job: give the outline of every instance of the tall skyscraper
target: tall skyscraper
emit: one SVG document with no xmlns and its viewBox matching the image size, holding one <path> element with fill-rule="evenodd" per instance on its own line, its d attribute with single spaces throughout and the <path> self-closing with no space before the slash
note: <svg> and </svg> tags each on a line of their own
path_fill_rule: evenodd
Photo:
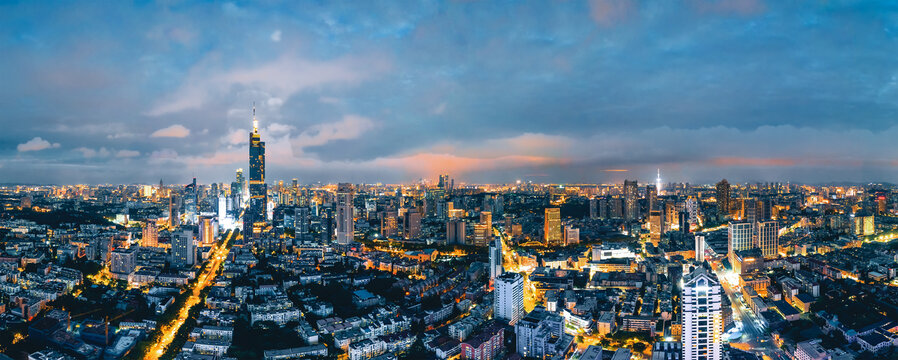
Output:
<svg viewBox="0 0 898 360">
<path fill-rule="evenodd" d="M 718 209 L 718 214 L 721 216 L 725 216 L 729 214 L 731 207 L 730 190 L 730 186 L 726 179 L 724 179 L 715 185 L 717 190 L 716 198 L 716 202 Z"/>
<path fill-rule="evenodd" d="M 188 184 L 185 188 L 184 202 L 185 214 L 186 219 L 185 222 L 189 224 L 197 224 L 198 218 L 198 208 L 199 198 L 197 185 L 196 178 L 194 177 L 191 184 Z"/>
<path fill-rule="evenodd" d="M 502 256 L 503 249 L 501 239 L 497 237 L 489 243 L 489 259 L 490 279 L 493 280 L 504 272 L 503 265 L 503 254 Z"/>
<path fill-rule="evenodd" d="M 682 343 L 683 359 L 690 360 L 722 360 L 721 336 L 724 328 L 721 305 L 722 289 L 717 278 L 703 267 L 699 267 L 690 274 L 684 276 L 683 295 L 681 299 L 682 319 Z"/>
<path fill-rule="evenodd" d="M 352 184 L 346 183 L 339 183 L 336 196 L 336 242 L 342 244 L 348 244 L 354 240 L 353 200 L 354 192 Z"/>
<path fill-rule="evenodd" d="M 561 223 L 560 208 L 546 208 L 544 218 L 544 240 L 547 246 L 556 246 L 563 245 L 563 241 Z"/>
<path fill-rule="evenodd" d="M 260 231 L 265 227 L 267 218 L 267 206 L 268 202 L 267 185 L 265 182 L 265 143 L 261 141 L 261 136 L 258 130 L 258 121 L 255 116 L 255 108 L 253 105 L 253 130 L 249 135 L 249 207 L 245 213 L 244 218 L 244 237 L 258 236 Z"/>
<path fill-rule="evenodd" d="M 148 220 L 144 223 L 144 227 L 142 233 L 141 246 L 146 247 L 154 247 L 158 246 L 158 230 L 156 224 L 156 219 L 151 219 L 153 220 Z"/>
<path fill-rule="evenodd" d="M 493 311 L 494 317 L 498 320 L 506 321 L 510 324 L 515 324 L 522 316 L 524 311 L 523 302 L 523 292 L 524 280 L 521 274 L 513 272 L 506 272 L 496 277 L 494 284 L 494 307 Z"/>
<path fill-rule="evenodd" d="M 776 221 L 764 221 L 755 223 L 755 238 L 757 243 L 757 247 L 761 249 L 762 253 L 765 258 L 772 258 L 777 256 L 778 252 L 778 230 Z"/>
<path fill-rule="evenodd" d="M 172 234 L 171 253 L 172 258 L 171 263 L 173 267 L 187 268 L 191 267 L 195 264 L 196 254 L 193 231 L 189 230 L 183 230 L 183 231 Z"/>
<path fill-rule="evenodd" d="M 660 173 L 660 169 L 658 169 L 656 180 L 656 196 L 660 196 L 662 193 L 662 181 Z"/>
<path fill-rule="evenodd" d="M 624 193 L 624 219 L 627 221 L 632 221 L 638 219 L 639 215 L 638 202 L 638 185 L 636 180 L 631 181 L 629 180 L 625 180 L 623 189 Z"/>
</svg>

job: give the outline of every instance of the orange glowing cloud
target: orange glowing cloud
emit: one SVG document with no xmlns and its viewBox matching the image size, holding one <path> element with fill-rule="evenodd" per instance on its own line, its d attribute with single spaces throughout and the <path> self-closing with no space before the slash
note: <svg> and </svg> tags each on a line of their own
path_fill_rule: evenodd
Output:
<svg viewBox="0 0 898 360">
<path fill-rule="evenodd" d="M 422 175 L 434 175 L 444 173 L 464 173 L 474 171 L 505 169 L 532 166 L 539 166 L 563 164 L 570 162 L 566 159 L 535 156 L 513 155 L 489 158 L 464 157 L 451 154 L 425 153 L 419 153 L 406 156 L 391 158 L 381 158 L 373 161 L 373 165 L 401 169 L 411 173 Z"/>
<path fill-rule="evenodd" d="M 719 157 L 713 159 L 712 163 L 717 166 L 796 166 L 796 160 L 781 158 L 757 158 L 735 157 Z"/>
</svg>

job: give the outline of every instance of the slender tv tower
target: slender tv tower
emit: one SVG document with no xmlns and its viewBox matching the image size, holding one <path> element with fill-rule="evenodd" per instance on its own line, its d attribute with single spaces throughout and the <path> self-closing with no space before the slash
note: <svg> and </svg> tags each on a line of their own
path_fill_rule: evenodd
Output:
<svg viewBox="0 0 898 360">
<path fill-rule="evenodd" d="M 658 169 L 656 181 L 656 187 L 657 195 L 660 196 L 662 192 L 662 181 L 660 173 L 660 169 Z"/>
</svg>

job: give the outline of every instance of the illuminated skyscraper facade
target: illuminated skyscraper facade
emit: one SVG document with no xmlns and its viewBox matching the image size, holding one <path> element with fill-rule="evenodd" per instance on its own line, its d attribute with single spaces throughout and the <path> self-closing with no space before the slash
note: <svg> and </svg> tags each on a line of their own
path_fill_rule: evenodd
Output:
<svg viewBox="0 0 898 360">
<path fill-rule="evenodd" d="M 250 134 L 249 149 L 249 207 L 244 216 L 244 236 L 250 236 L 250 234 L 258 234 L 265 227 L 267 218 L 267 205 L 268 201 L 267 190 L 267 186 L 265 182 L 265 143 L 261 141 L 261 137 L 258 130 L 258 121 L 255 116 L 255 108 L 253 108 L 253 130 Z"/>
<path fill-rule="evenodd" d="M 723 358 L 721 337 L 724 329 L 722 310 L 722 287 L 714 274 L 701 267 L 684 277 L 683 294 L 681 298 L 682 320 L 682 343 L 683 359 L 694 360 L 719 360 Z"/>
<path fill-rule="evenodd" d="M 544 239 L 547 246 L 556 246 L 563 245 L 560 209 L 558 208 L 545 208 L 544 227 Z"/>
<path fill-rule="evenodd" d="M 637 220 L 639 216 L 638 201 L 638 184 L 636 180 L 631 181 L 629 180 L 625 180 L 623 189 L 624 195 L 624 219 L 627 221 Z"/>
<path fill-rule="evenodd" d="M 728 228 L 728 255 L 732 264 L 735 262 L 734 257 L 735 252 L 750 249 L 755 247 L 753 239 L 753 224 L 748 222 L 730 222 Z"/>
<path fill-rule="evenodd" d="M 352 184 L 346 183 L 340 183 L 337 190 L 335 215 L 336 219 L 336 242 L 342 244 L 348 244 L 354 240 L 353 200 L 354 192 Z"/>
<path fill-rule="evenodd" d="M 144 224 L 142 232 L 141 246 L 146 247 L 154 247 L 158 246 L 158 230 L 156 224 L 156 220 L 154 219 L 152 220 L 147 220 Z"/>
<path fill-rule="evenodd" d="M 777 256 L 778 252 L 778 236 L 777 221 L 764 221 L 755 223 L 757 246 L 761 249 L 762 253 L 765 258 L 773 258 Z"/>
</svg>

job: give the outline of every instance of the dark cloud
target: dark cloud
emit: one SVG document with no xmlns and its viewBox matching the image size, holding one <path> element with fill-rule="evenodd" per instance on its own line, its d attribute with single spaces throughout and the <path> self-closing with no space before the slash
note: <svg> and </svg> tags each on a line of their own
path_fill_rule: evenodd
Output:
<svg viewBox="0 0 898 360">
<path fill-rule="evenodd" d="M 82 4 L 72 7 L 27 2 L 0 5 L 0 78 L 5 79 L 0 94 L 4 131 L 0 133 L 2 182 L 122 182 L 153 183 L 163 177 L 179 183 L 199 173 L 203 182 L 228 181 L 237 167 L 247 167 L 245 141 L 254 100 L 269 152 L 269 179 L 299 178 L 303 181 L 409 181 L 447 170 L 468 181 L 513 181 L 602 182 L 631 177 L 651 179 L 659 166 L 669 180 L 700 182 L 724 177 L 736 181 L 891 181 L 898 174 L 892 142 L 898 110 L 898 5 L 882 1 L 797 3 L 759 0 L 621 1 L 594 0 L 586 2 L 396 2 L 267 2 L 263 4 L 127 3 Z"/>
</svg>

